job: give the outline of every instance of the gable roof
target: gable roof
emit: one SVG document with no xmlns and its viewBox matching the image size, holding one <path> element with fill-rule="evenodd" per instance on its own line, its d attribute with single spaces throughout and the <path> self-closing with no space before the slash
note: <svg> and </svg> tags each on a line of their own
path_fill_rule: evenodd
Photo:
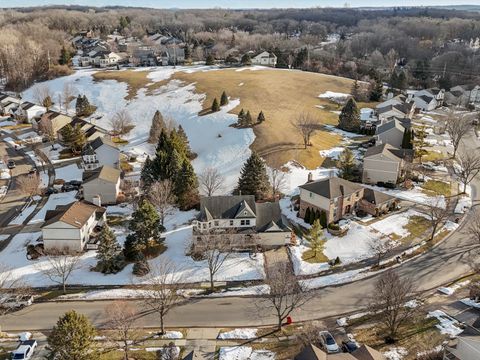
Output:
<svg viewBox="0 0 480 360">
<path fill-rule="evenodd" d="M 283 221 L 280 207 L 278 202 L 265 202 L 263 203 L 256 203 L 256 227 L 258 232 L 282 232 L 288 230 Z"/>
<path fill-rule="evenodd" d="M 236 215 L 235 213 L 235 218 L 250 218 L 255 217 L 255 213 L 245 200 L 242 200 L 240 203 Z"/>
<path fill-rule="evenodd" d="M 297 360 L 327 360 L 327 354 L 319 348 L 316 346 L 312 344 L 310 344 L 301 351 L 294 359 Z"/>
<path fill-rule="evenodd" d="M 362 345 L 361 347 L 356 350 L 352 352 L 352 354 L 356 359 L 361 360 L 385 360 L 385 358 L 381 353 L 374 349 L 366 345 Z"/>
<path fill-rule="evenodd" d="M 372 204 L 379 205 L 389 201 L 395 199 L 395 198 L 387 194 L 369 188 L 365 188 L 364 195 L 363 199 L 368 202 Z"/>
<path fill-rule="evenodd" d="M 236 195 L 232 196 L 213 196 L 200 198 L 200 212 L 199 219 L 202 221 L 206 221 L 214 219 L 234 219 L 237 215 L 243 203 L 247 205 L 254 216 L 255 216 L 254 209 L 256 209 L 255 204 L 255 199 L 254 195 Z"/>
<path fill-rule="evenodd" d="M 104 165 L 97 169 L 90 171 L 85 171 L 82 177 L 85 184 L 93 180 L 98 179 L 113 183 L 117 183 L 120 177 L 120 170 L 114 168 L 109 166 Z"/>
<path fill-rule="evenodd" d="M 480 355 L 480 336 L 458 336 L 456 345 L 447 347 L 448 351 L 460 359 L 469 359 L 478 358 Z"/>
<path fill-rule="evenodd" d="M 94 151 L 95 150 L 96 150 L 103 145 L 107 145 L 112 147 L 118 149 L 117 145 L 110 139 L 106 137 L 99 137 L 88 143 Z"/>
<path fill-rule="evenodd" d="M 42 228 L 59 221 L 66 223 L 77 228 L 83 227 L 90 217 L 96 212 L 101 213 L 105 212 L 107 210 L 105 208 L 83 202 L 84 201 L 77 201 L 67 205 L 60 205 L 55 208 L 55 210 L 47 210 L 45 217 L 45 221 Z"/>
<path fill-rule="evenodd" d="M 384 155 L 385 156 L 391 160 L 399 162 L 401 161 L 401 158 L 393 151 L 391 150 L 399 150 L 388 143 L 384 143 L 379 145 L 368 148 L 364 156 L 364 158 L 366 158 L 380 154 Z"/>
<path fill-rule="evenodd" d="M 385 132 L 395 128 L 403 133 L 405 131 L 405 127 L 403 126 L 401 122 L 396 119 L 393 120 L 385 123 L 384 123 L 376 128 L 376 133 L 377 135 Z"/>
<path fill-rule="evenodd" d="M 298 187 L 312 192 L 321 196 L 329 199 L 333 199 L 342 196 L 347 196 L 352 194 L 359 190 L 364 189 L 361 185 L 337 177 L 329 178 L 308 183 L 307 183 Z"/>
</svg>

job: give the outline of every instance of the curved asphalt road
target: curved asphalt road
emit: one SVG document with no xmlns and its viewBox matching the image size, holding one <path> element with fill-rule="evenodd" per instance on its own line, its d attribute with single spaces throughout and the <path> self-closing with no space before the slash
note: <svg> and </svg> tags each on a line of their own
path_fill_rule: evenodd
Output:
<svg viewBox="0 0 480 360">
<path fill-rule="evenodd" d="M 472 256 L 477 255 L 477 244 L 466 232 L 471 215 L 469 213 L 459 229 L 439 245 L 425 254 L 398 267 L 397 271 L 403 276 L 411 277 L 415 282 L 419 291 L 428 291 L 455 280 L 471 271 L 470 265 Z M 268 325 L 276 323 L 274 318 L 259 307 L 257 298 L 238 298 L 194 299 L 171 310 L 167 317 L 166 326 L 171 327 L 227 327 Z M 378 275 L 355 282 L 335 287 L 326 288 L 315 291 L 315 298 L 293 315 L 294 321 L 324 318 L 361 310 L 367 305 L 368 297 L 373 295 L 373 289 Z M 85 314 L 99 327 L 105 323 L 105 308 L 111 301 L 102 301 L 84 302 L 55 302 L 35 304 L 18 312 L 0 318 L 0 324 L 3 331 L 36 330 L 50 329 L 65 311 L 73 309 Z M 146 327 L 158 327 L 159 323 L 157 316 L 145 311 L 140 318 L 139 325 Z M 478 151 L 478 140 L 472 135 L 464 141 L 464 146 L 470 151 Z M 480 179 L 476 178 L 472 184 L 472 195 L 475 205 L 479 200 Z M 136 303 L 141 310 L 141 302 L 131 301 Z"/>
</svg>

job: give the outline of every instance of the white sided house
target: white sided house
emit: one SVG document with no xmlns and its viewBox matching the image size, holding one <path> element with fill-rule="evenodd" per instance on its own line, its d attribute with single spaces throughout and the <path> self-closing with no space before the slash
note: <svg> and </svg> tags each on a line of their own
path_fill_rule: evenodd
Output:
<svg viewBox="0 0 480 360">
<path fill-rule="evenodd" d="M 264 51 L 256 55 L 252 56 L 251 61 L 252 65 L 258 65 L 275 67 L 277 63 L 277 57 L 274 53 L 266 51 Z"/>
<path fill-rule="evenodd" d="M 41 117 L 47 110 L 45 107 L 37 105 L 33 103 L 29 102 L 22 102 L 17 109 L 14 114 L 16 119 L 23 122 L 32 123 L 33 120 Z"/>
<path fill-rule="evenodd" d="M 388 184 L 395 185 L 404 176 L 406 160 L 408 162 L 411 156 L 412 150 L 398 149 L 387 143 L 368 148 L 364 156 L 362 182 L 369 184 Z"/>
<path fill-rule="evenodd" d="M 107 166 L 102 166 L 102 167 L 89 171 L 85 171 L 83 174 L 83 196 L 85 201 L 92 203 L 101 204 L 117 204 L 117 199 L 120 193 L 120 188 L 121 174 L 120 170 Z M 100 203 L 98 201 L 100 198 Z"/>
<path fill-rule="evenodd" d="M 21 103 L 21 99 L 8 95 L 9 94 L 0 93 L 0 114 L 5 115 L 9 115 L 14 114 L 16 110 L 17 110 Z"/>
<path fill-rule="evenodd" d="M 205 242 L 212 236 L 223 236 L 229 247 L 235 250 L 254 249 L 258 247 L 265 249 L 287 245 L 292 242 L 292 231 L 287 227 L 278 202 L 272 202 L 256 203 L 254 195 L 234 195 L 230 196 L 213 196 L 201 198 L 199 219 L 193 222 L 193 244 L 196 251 L 201 251 Z"/>
<path fill-rule="evenodd" d="M 39 118 L 32 121 L 32 128 L 38 131 L 43 132 L 50 132 L 56 136 L 59 130 L 68 124 L 72 123 L 72 119 L 70 116 L 54 111 L 50 110 L 45 113 Z"/>
<path fill-rule="evenodd" d="M 118 169 L 120 161 L 120 151 L 116 145 L 116 144 L 106 137 L 98 137 L 92 141 L 86 144 L 82 151 L 83 168 L 86 170 L 94 170 L 102 166 L 107 166 Z"/>
<path fill-rule="evenodd" d="M 409 95 L 409 100 L 413 100 L 415 106 L 423 111 L 430 111 L 442 106 L 444 102 L 445 96 L 445 90 L 436 88 L 432 88 L 430 89 L 426 89 L 417 91 L 414 93 Z"/>
<path fill-rule="evenodd" d="M 53 210 L 48 210 L 45 217 L 45 221 L 42 227 L 42 231 L 44 248 L 47 253 L 58 252 L 78 252 L 83 251 L 87 243 L 91 240 L 95 227 L 104 223 L 106 219 L 105 213 L 106 209 L 98 206 L 79 201 L 66 205 L 58 206 Z"/>
</svg>

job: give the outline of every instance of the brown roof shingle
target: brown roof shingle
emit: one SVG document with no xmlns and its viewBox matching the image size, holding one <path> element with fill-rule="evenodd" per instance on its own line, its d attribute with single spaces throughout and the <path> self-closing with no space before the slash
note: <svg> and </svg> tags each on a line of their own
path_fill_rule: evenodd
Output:
<svg viewBox="0 0 480 360">
<path fill-rule="evenodd" d="M 94 213 L 102 213 L 106 211 L 105 208 L 90 204 L 81 201 L 77 201 L 67 205 L 58 206 L 53 210 L 48 210 L 45 216 L 45 223 L 41 226 L 43 227 L 47 226 L 53 223 L 60 221 L 68 224 L 78 228 L 84 227 L 83 226 Z"/>
</svg>

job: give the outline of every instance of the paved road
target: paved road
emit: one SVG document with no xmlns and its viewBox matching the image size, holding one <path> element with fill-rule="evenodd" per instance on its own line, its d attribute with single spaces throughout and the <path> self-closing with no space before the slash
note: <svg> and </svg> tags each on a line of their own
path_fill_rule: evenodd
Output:
<svg viewBox="0 0 480 360">
<path fill-rule="evenodd" d="M 465 231 L 468 226 L 468 217 L 456 232 L 435 248 L 422 256 L 401 265 L 398 269 L 401 276 L 410 277 L 416 282 L 419 291 L 431 290 L 456 279 L 471 271 L 472 256 L 478 254 L 478 249 L 474 241 Z M 173 309 L 167 317 L 166 326 L 193 327 L 219 327 L 254 326 L 274 324 L 275 319 L 258 306 L 258 300 L 251 298 L 219 298 L 217 299 L 195 299 Z M 294 314 L 294 320 L 309 320 L 334 316 L 364 309 L 373 290 L 378 275 L 349 284 L 317 290 L 314 299 L 302 309 Z M 68 302 L 36 304 L 19 312 L 0 318 L 2 329 L 8 331 L 49 329 L 66 310 L 73 309 L 85 314 L 99 327 L 105 323 L 105 308 L 110 301 L 94 301 L 92 302 Z M 153 314 L 144 311 L 141 318 L 141 324 L 146 327 L 158 327 L 158 318 Z M 472 182 L 472 195 L 476 205 L 479 200 L 480 178 Z M 468 150 L 475 151 L 478 147 L 478 141 L 473 135 L 465 141 Z M 141 302 L 136 303 L 141 309 Z"/>
</svg>

